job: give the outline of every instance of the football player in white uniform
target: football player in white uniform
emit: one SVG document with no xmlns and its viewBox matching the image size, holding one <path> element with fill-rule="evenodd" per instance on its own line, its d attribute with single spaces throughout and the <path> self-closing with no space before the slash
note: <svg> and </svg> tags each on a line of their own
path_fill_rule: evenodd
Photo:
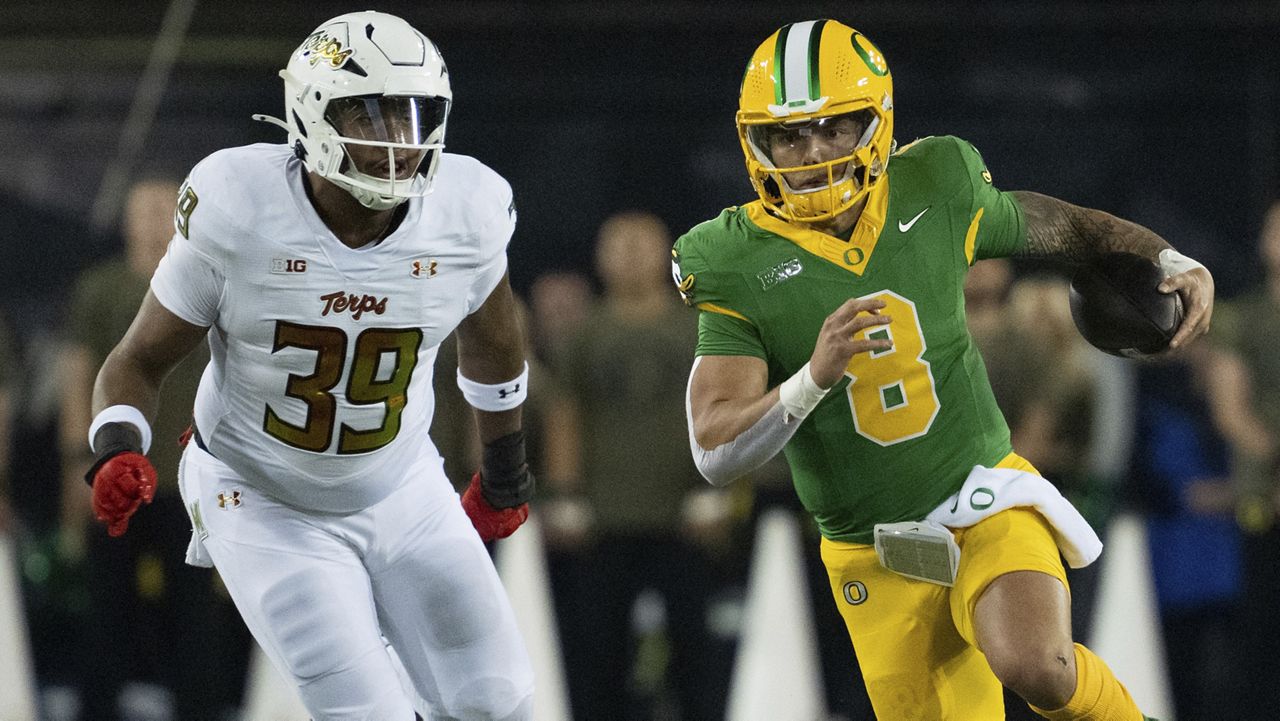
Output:
<svg viewBox="0 0 1280 721">
<path fill-rule="evenodd" d="M 158 389 L 167 371 L 206 336 L 213 352 L 196 397 L 194 435 L 183 456 L 179 483 L 194 527 L 188 562 L 216 565 L 251 631 L 316 719 L 410 720 L 415 713 L 382 640 L 390 641 L 433 720 L 527 720 L 532 714 L 532 670 L 507 600 L 482 541 L 511 534 L 527 516 L 534 481 L 525 462 L 519 410 L 528 385 L 523 343 L 507 278 L 505 249 L 516 223 L 511 189 L 500 176 L 473 158 L 442 153 L 451 93 L 447 69 L 434 43 L 397 16 L 363 11 L 324 22 L 294 53 L 284 71 L 286 119 L 265 118 L 289 131 L 288 145 L 259 144 L 216 152 L 195 166 L 181 192 L 173 240 L 133 324 L 97 375 L 90 441 L 98 460 L 89 474 L 96 516 L 117 536 L 153 491 L 155 473 L 145 456 Z M 484 449 L 482 466 L 459 503 L 427 432 L 433 412 L 432 368 L 438 345 L 457 329 L 460 387 L 476 411 Z"/>
</svg>

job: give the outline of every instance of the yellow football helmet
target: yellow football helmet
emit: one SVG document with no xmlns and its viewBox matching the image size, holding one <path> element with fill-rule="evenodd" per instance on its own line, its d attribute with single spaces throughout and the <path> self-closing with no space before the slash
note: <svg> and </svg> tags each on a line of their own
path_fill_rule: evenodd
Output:
<svg viewBox="0 0 1280 721">
<path fill-rule="evenodd" d="M 893 146 L 892 79 L 887 65 L 878 48 L 856 30 L 834 20 L 815 20 L 784 25 L 757 48 L 747 67 L 742 84 L 736 123 L 751 182 L 762 200 L 779 216 L 790 221 L 813 222 L 834 218 L 880 187 Z M 803 141 L 808 136 L 819 136 L 824 144 L 821 156 L 839 152 L 839 157 L 813 157 L 816 143 Z"/>
</svg>

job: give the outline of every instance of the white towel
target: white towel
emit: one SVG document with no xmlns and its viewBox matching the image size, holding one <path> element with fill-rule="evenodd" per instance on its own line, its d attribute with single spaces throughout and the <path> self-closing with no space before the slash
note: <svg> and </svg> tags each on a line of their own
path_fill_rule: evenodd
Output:
<svg viewBox="0 0 1280 721">
<path fill-rule="evenodd" d="M 1102 552 L 1102 542 L 1086 520 L 1054 486 L 1041 476 L 1020 470 L 975 466 L 958 492 L 949 497 L 925 518 L 950 528 L 961 528 L 971 526 L 988 517 L 1013 507 L 1034 507 L 1052 526 L 1055 542 L 1071 568 L 1083 568 L 1096 560 Z"/>
<path fill-rule="evenodd" d="M 185 562 L 189 565 L 196 567 L 207 568 L 212 568 L 214 565 L 212 559 L 203 542 L 206 535 L 199 530 L 193 530 L 191 538 L 186 553 Z"/>
</svg>

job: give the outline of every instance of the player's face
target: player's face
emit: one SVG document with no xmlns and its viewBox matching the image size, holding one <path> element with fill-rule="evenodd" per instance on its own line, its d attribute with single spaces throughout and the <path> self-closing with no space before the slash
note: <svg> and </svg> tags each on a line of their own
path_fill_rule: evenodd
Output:
<svg viewBox="0 0 1280 721">
<path fill-rule="evenodd" d="M 776 168 L 790 168 L 815 165 L 850 156 L 857 147 L 868 126 L 863 115 L 856 114 L 838 116 L 818 119 L 792 125 L 782 124 L 762 126 L 754 132 L 757 145 L 765 152 Z M 783 174 L 788 184 L 793 190 L 809 190 L 827 186 L 831 180 L 840 180 L 847 173 L 847 162 L 833 166 L 830 179 L 827 169 L 820 167 Z"/>
<path fill-rule="evenodd" d="M 431 99 L 412 97 L 382 96 L 363 98 L 344 98 L 332 101 L 325 116 L 343 137 L 379 143 L 424 144 L 443 121 L 443 104 L 435 103 Z M 428 154 L 426 150 L 346 142 L 344 147 L 350 160 L 359 172 L 381 178 L 410 179 Z"/>
</svg>

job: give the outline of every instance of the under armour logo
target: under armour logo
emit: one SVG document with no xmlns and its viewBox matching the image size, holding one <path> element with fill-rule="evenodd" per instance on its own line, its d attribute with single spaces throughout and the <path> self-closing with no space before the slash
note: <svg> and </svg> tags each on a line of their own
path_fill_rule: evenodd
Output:
<svg viewBox="0 0 1280 721">
<path fill-rule="evenodd" d="M 510 389 L 505 388 L 499 389 L 498 392 L 500 398 L 505 400 L 509 396 L 519 393 L 521 387 L 521 383 L 517 383 Z"/>
<path fill-rule="evenodd" d="M 242 503 L 241 498 L 241 491 L 237 490 L 230 493 L 219 493 L 217 497 L 219 509 L 230 509 L 239 507 Z"/>
<path fill-rule="evenodd" d="M 438 261 L 431 259 L 425 260 L 413 260 L 410 275 L 415 278 L 428 277 L 434 277 L 437 273 L 437 269 Z"/>
</svg>

